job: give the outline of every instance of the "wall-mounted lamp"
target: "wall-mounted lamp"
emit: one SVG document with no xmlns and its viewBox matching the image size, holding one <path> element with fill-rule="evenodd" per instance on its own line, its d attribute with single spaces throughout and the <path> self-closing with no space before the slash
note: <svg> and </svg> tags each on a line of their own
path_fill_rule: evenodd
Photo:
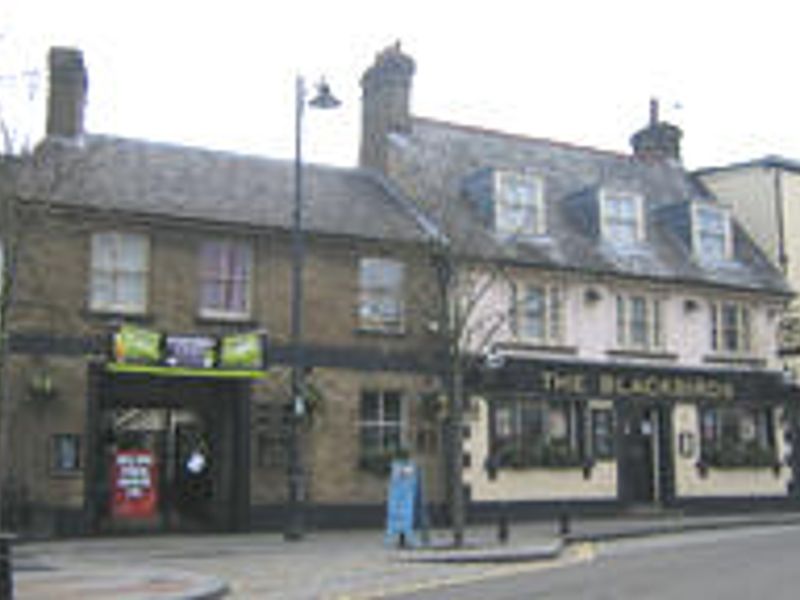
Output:
<svg viewBox="0 0 800 600">
<path fill-rule="evenodd" d="M 52 400 L 56 395 L 57 391 L 51 374 L 46 368 L 37 368 L 31 375 L 28 382 L 28 389 L 30 396 L 33 401 L 40 402 Z"/>
<path fill-rule="evenodd" d="M 586 302 L 592 304 L 598 302 L 602 297 L 600 293 L 597 289 L 593 287 L 588 287 L 585 291 L 584 297 Z"/>
<path fill-rule="evenodd" d="M 698 302 L 694 299 L 686 299 L 684 302 L 684 311 L 687 313 L 692 313 L 698 310 L 699 306 Z"/>
</svg>

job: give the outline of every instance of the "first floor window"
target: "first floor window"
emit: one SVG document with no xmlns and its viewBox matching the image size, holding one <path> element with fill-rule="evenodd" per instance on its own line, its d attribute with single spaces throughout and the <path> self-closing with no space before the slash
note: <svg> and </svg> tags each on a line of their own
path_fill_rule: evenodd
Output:
<svg viewBox="0 0 800 600">
<path fill-rule="evenodd" d="M 712 466 L 773 466 L 777 460 L 775 440 L 774 409 L 770 407 L 714 406 L 700 408 L 701 442 L 702 461 Z"/>
<path fill-rule="evenodd" d="M 577 401 L 547 401 L 526 397 L 520 397 L 494 401 L 491 438 L 490 461 L 498 467 L 523 468 L 537 466 L 577 466 L 582 464 L 584 445 L 583 441 L 585 404 Z"/>
<path fill-rule="evenodd" d="M 51 441 L 51 468 L 53 473 L 58 474 L 68 474 L 80 471 L 82 467 L 80 440 L 80 436 L 76 434 L 57 434 L 52 436 Z"/>
<path fill-rule="evenodd" d="M 360 451 L 362 458 L 369 459 L 375 457 L 393 457 L 406 449 L 406 420 L 402 393 L 398 390 L 365 390 L 361 392 L 359 416 L 360 442 Z"/>
<path fill-rule="evenodd" d="M 710 307 L 711 321 L 711 343 L 713 351 L 734 354 L 749 353 L 751 349 L 751 326 L 750 311 L 748 307 L 740 303 L 734 302 L 723 302 L 719 303 L 712 303 Z"/>
<path fill-rule="evenodd" d="M 403 263 L 397 260 L 380 258 L 361 258 L 359 266 L 359 327 L 366 330 L 397 332 L 402 332 L 404 325 L 404 283 L 405 271 Z"/>
<path fill-rule="evenodd" d="M 132 313 L 144 313 L 147 305 L 147 285 L 149 269 L 149 243 L 145 235 L 117 232 L 94 233 L 91 240 L 90 310 Z"/>
<path fill-rule="evenodd" d="M 517 337 L 522 340 L 527 340 L 542 343 L 556 343 L 563 340 L 563 295 L 561 287 L 553 285 L 524 284 L 516 288 L 514 303 L 512 310 L 512 323 Z"/>
<path fill-rule="evenodd" d="M 655 350 L 663 348 L 663 309 L 661 300 L 640 295 L 618 295 L 616 301 L 617 344 L 620 349 Z"/>
<path fill-rule="evenodd" d="M 200 314 L 206 316 L 216 316 L 247 317 L 250 312 L 250 305 L 253 255 L 251 245 L 241 241 L 223 239 L 206 241 L 200 247 Z"/>
</svg>

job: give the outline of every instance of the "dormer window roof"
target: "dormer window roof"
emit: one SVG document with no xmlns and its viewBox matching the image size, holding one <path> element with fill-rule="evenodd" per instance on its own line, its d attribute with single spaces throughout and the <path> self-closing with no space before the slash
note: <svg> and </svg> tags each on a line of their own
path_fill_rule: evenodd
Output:
<svg viewBox="0 0 800 600">
<path fill-rule="evenodd" d="M 500 170 L 495 172 L 494 181 L 494 222 L 496 231 L 502 234 L 517 237 L 535 236 L 544 234 L 546 230 L 543 185 L 542 179 L 530 173 L 515 171 Z"/>
<path fill-rule="evenodd" d="M 633 193 L 606 189 L 602 189 L 599 194 L 600 210 L 600 228 L 602 239 L 616 245 L 633 245 L 641 242 L 645 239 L 643 196 Z"/>
<path fill-rule="evenodd" d="M 695 256 L 705 262 L 718 262 L 728 260 L 732 257 L 732 240 L 730 215 L 724 207 L 712 205 L 705 203 L 693 203 L 692 208 L 692 246 Z"/>
</svg>

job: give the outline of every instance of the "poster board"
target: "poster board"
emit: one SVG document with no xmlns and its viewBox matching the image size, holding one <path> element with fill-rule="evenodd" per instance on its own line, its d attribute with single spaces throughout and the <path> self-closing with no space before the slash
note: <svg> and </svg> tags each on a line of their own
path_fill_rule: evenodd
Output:
<svg viewBox="0 0 800 600">
<path fill-rule="evenodd" d="M 142 449 L 135 450 L 120 450 L 115 453 L 112 464 L 111 481 L 112 485 L 111 512 L 114 517 L 140 519 L 150 518 L 156 515 L 158 503 L 157 467 L 154 455 L 151 451 Z"/>
<path fill-rule="evenodd" d="M 391 472 L 387 500 L 387 512 L 385 542 L 389 544 L 400 545 L 419 545 L 420 541 L 419 533 L 427 524 L 424 515 L 424 505 L 420 469 L 413 461 L 405 460 L 393 460 L 391 467 Z"/>
</svg>

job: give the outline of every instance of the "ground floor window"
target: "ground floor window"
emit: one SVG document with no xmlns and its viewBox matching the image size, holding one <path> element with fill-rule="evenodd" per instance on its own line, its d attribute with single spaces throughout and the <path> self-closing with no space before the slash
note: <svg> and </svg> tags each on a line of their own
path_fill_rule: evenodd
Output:
<svg viewBox="0 0 800 600">
<path fill-rule="evenodd" d="M 777 461 L 775 441 L 774 409 L 768 407 L 759 407 L 707 406 L 700 408 L 701 436 L 701 458 L 703 463 L 709 466 L 730 467 L 739 467 L 774 466 Z"/>
<path fill-rule="evenodd" d="M 382 473 L 387 472 L 392 459 L 406 453 L 406 419 L 402 393 L 398 390 L 362 390 L 360 399 L 359 424 L 360 448 L 360 464 L 363 469 Z"/>
<path fill-rule="evenodd" d="M 81 458 L 81 451 L 80 436 L 76 434 L 54 434 L 51 439 L 51 472 L 55 474 L 72 474 L 80 471 L 82 467 Z"/>
<path fill-rule="evenodd" d="M 575 401 L 548 401 L 526 397 L 496 400 L 493 407 L 492 438 L 490 460 L 498 467 L 521 468 L 540 466 L 578 466 L 584 463 L 584 432 L 585 402 Z"/>
</svg>

